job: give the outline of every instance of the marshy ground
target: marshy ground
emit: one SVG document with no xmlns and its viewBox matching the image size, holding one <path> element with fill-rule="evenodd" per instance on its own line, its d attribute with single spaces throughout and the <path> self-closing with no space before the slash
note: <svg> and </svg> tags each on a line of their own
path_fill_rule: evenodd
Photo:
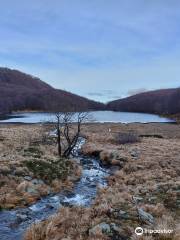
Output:
<svg viewBox="0 0 180 240">
<path fill-rule="evenodd" d="M 58 213 L 47 220 L 33 226 L 26 232 L 25 240 L 53 240 L 62 239 L 74 240 L 137 239 L 171 239 L 176 240 L 180 239 L 180 225 L 179 227 L 180 206 L 180 126 L 175 124 L 159 124 L 154 123 L 144 124 L 118 124 L 107 123 L 103 124 L 88 124 L 83 126 L 82 132 L 87 140 L 82 149 L 83 154 L 93 156 L 98 156 L 103 164 L 114 169 L 113 174 L 108 179 L 108 187 L 99 189 L 97 197 L 92 206 L 88 208 L 76 207 L 64 207 L 60 209 Z M 56 146 L 50 142 L 44 143 L 42 139 L 43 134 L 41 125 L 1 125 L 0 130 L 0 193 L 1 195 L 0 204 L 2 208 L 13 208 L 19 205 L 23 206 L 35 201 L 38 197 L 48 194 L 48 191 L 54 192 L 58 189 L 72 186 L 73 181 L 80 176 L 80 169 L 73 161 L 69 161 L 71 165 L 59 166 L 65 169 L 66 178 L 60 178 L 48 179 L 40 172 L 37 173 L 26 164 L 26 162 L 42 160 L 46 162 L 50 159 L 56 162 L 57 158 Z M 149 229 L 172 229 L 173 233 L 165 234 L 145 235 L 141 237 L 135 236 L 134 229 L 139 226 Z"/>
</svg>

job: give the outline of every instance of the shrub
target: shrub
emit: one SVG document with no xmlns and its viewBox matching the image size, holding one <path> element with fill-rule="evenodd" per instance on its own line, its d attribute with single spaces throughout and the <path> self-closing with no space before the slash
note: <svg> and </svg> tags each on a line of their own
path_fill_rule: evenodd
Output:
<svg viewBox="0 0 180 240">
<path fill-rule="evenodd" d="M 41 158 L 41 157 L 43 154 L 43 152 L 38 149 L 38 148 L 30 146 L 29 148 L 25 149 L 24 148 L 24 152 L 23 156 L 26 156 L 24 157 L 29 156 L 33 156 L 35 158 Z"/>
<path fill-rule="evenodd" d="M 7 175 L 11 173 L 12 172 L 10 168 L 7 166 L 0 166 L 0 174 L 5 175 Z"/>
<path fill-rule="evenodd" d="M 26 166 L 34 175 L 34 177 L 39 178 L 43 180 L 48 183 L 50 183 L 54 180 L 56 179 L 60 179 L 64 180 L 66 179 L 69 172 L 71 163 L 67 160 L 63 159 L 59 159 L 55 161 L 50 160 L 46 160 L 32 159 L 34 160 L 29 160 L 24 162 Z"/>
<path fill-rule="evenodd" d="M 114 137 L 114 141 L 116 144 L 120 144 L 135 143 L 140 141 L 139 135 L 138 137 L 137 133 L 133 132 L 125 132 L 123 133 L 116 133 Z"/>
</svg>

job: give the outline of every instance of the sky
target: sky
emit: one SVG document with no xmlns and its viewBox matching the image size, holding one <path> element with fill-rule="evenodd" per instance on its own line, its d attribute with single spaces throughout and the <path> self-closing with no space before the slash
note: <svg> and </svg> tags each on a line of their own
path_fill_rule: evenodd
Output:
<svg viewBox="0 0 180 240">
<path fill-rule="evenodd" d="M 7 67 L 20 70 L 38 77 L 56 88 L 63 89 L 99 101 L 105 102 L 124 97 L 140 92 L 154 89 L 180 87 L 180 1 L 178 0 L 33 0 L 29 1 L 21 0 L 0 0 L 0 66 Z"/>
</svg>

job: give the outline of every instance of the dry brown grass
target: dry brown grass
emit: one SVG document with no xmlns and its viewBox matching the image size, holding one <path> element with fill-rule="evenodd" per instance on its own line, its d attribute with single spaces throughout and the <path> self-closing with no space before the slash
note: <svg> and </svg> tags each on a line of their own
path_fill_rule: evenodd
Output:
<svg viewBox="0 0 180 240">
<path fill-rule="evenodd" d="M 107 137 L 105 136 L 109 134 L 105 128 L 100 135 L 94 133 L 92 139 L 89 134 L 89 141 L 83 150 L 89 154 L 95 150 L 100 149 L 100 157 L 109 150 L 111 154 L 116 150 L 116 156 L 126 156 L 128 160 L 122 170 L 116 172 L 115 175 L 109 178 L 109 186 L 106 191 L 99 195 L 98 202 L 99 204 L 104 199 L 109 200 L 109 204 L 114 208 L 118 208 L 124 210 L 128 209 L 129 214 L 133 214 L 134 209 L 131 199 L 135 196 L 142 198 L 142 201 L 138 202 L 138 205 L 148 212 L 152 214 L 154 217 L 168 219 L 170 215 L 173 220 L 174 224 L 178 222 L 179 218 L 179 203 L 180 195 L 179 197 L 180 181 L 180 160 L 179 156 L 180 142 L 178 134 L 179 126 L 173 125 L 166 125 L 166 130 L 163 124 L 161 130 L 159 124 L 148 125 L 146 130 L 144 125 L 136 124 L 137 128 L 134 128 L 135 124 L 129 125 L 128 126 L 130 130 L 135 130 L 141 134 L 149 134 L 153 132 L 157 134 L 161 134 L 165 137 L 163 139 L 155 138 L 142 138 L 141 142 L 137 144 L 129 144 L 118 146 L 112 145 L 111 136 Z M 118 130 L 117 124 L 111 128 L 116 132 L 125 130 L 127 126 L 121 125 Z M 106 141 L 102 143 L 103 136 Z M 137 156 L 134 155 L 133 152 L 137 152 Z M 175 239 L 175 235 L 170 237 Z M 175 136 L 171 136 L 173 132 Z"/>
<path fill-rule="evenodd" d="M 172 124 L 90 124 L 83 127 L 83 133 L 88 139 L 82 150 L 85 154 L 90 155 L 99 156 L 104 164 L 112 165 L 116 165 L 120 167 L 108 180 L 108 187 L 99 190 L 98 195 L 93 205 L 90 209 L 76 208 L 69 209 L 64 208 L 58 213 L 46 221 L 30 228 L 26 234 L 25 240 L 53 240 L 58 239 L 79 240 L 108 239 L 107 235 L 97 231 L 93 237 L 89 233 L 89 229 L 102 222 L 111 223 L 115 223 L 119 230 L 115 234 L 111 239 L 115 239 L 150 240 L 180 240 L 179 218 L 180 214 L 179 208 L 180 170 L 180 159 L 179 155 L 180 143 L 180 126 Z M 120 132 L 125 132 L 128 131 L 136 131 L 138 135 L 151 135 L 151 137 L 143 137 L 140 142 L 136 142 L 132 144 L 114 144 L 114 134 Z M 134 230 L 137 226 L 153 229 L 162 228 L 171 228 L 175 231 L 170 235 L 157 235 L 138 237 L 135 235 Z M 154 225 L 143 222 L 138 215 L 137 208 L 141 208 L 154 217 Z M 161 135 L 162 138 L 152 137 L 152 135 Z"/>
<path fill-rule="evenodd" d="M 124 132 L 120 133 L 122 132 L 116 133 L 114 135 L 114 139 L 113 143 L 116 144 L 120 144 L 135 143 L 140 142 L 140 138 L 136 132 L 128 131 L 129 132 Z"/>
<path fill-rule="evenodd" d="M 96 213 L 94 209 L 77 208 L 73 207 L 75 208 L 61 208 L 57 214 L 56 214 L 51 218 L 39 224 L 32 225 L 32 227 L 26 232 L 25 237 L 26 240 L 39 240 L 60 239 L 83 240 L 88 239 L 86 240 L 91 240 L 95 239 L 104 240 L 109 239 L 103 235 L 100 231 L 96 233 L 96 236 L 87 237 L 87 233 L 90 227 L 97 223 L 101 221 L 101 217 L 97 211 Z M 89 220 L 92 219 L 92 221 Z"/>
<path fill-rule="evenodd" d="M 57 161 L 58 157 L 57 153 L 56 144 L 49 138 L 47 133 L 50 131 L 51 127 L 46 126 L 46 127 L 36 124 L 38 125 L 1 125 L 0 130 L 3 141 L 0 141 L 0 204 L 1 208 L 13 208 L 18 206 L 22 206 L 30 204 L 36 201 L 42 196 L 44 196 L 50 193 L 59 191 L 65 188 L 71 189 L 73 184 L 71 183 L 79 178 L 81 174 L 81 170 L 74 161 L 69 160 L 69 168 L 67 167 L 67 174 L 62 179 L 57 177 L 53 177 L 53 181 L 48 181 L 48 175 L 47 178 L 47 182 L 43 177 L 44 183 L 34 186 L 31 181 L 26 180 L 25 176 L 31 177 L 33 179 L 37 178 L 41 180 L 41 175 L 36 174 L 36 172 L 27 167 L 27 163 L 33 161 L 41 161 L 47 163 L 50 161 Z M 34 193 L 29 192 L 28 189 L 32 188 L 34 189 Z"/>
</svg>

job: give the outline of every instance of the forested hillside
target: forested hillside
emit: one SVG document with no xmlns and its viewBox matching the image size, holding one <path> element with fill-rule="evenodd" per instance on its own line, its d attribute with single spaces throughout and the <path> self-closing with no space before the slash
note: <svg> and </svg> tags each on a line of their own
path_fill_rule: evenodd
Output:
<svg viewBox="0 0 180 240">
<path fill-rule="evenodd" d="M 40 80 L 40 79 L 16 70 L 12 70 L 7 68 L 0 68 L 0 114 L 9 113 L 12 111 L 23 110 L 51 111 L 55 111 L 56 110 L 60 111 L 69 110 L 96 110 L 103 109 L 104 105 L 100 103 L 79 96 L 66 91 L 55 89 L 49 85 Z"/>
<path fill-rule="evenodd" d="M 148 113 L 163 114 L 175 114 L 180 113 L 180 88 L 176 88 L 174 89 L 165 89 L 147 92 L 138 94 L 122 99 L 117 100 L 110 102 L 106 105 L 109 110 L 117 111 L 138 112 Z"/>
</svg>

